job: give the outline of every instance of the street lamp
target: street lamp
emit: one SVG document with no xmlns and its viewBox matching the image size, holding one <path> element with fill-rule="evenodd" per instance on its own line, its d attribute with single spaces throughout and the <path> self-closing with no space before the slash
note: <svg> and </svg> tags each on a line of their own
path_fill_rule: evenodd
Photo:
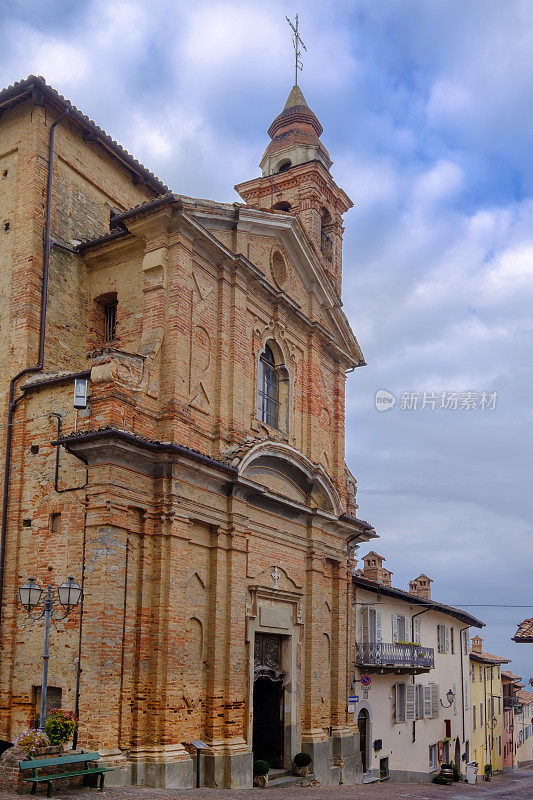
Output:
<svg viewBox="0 0 533 800">
<path fill-rule="evenodd" d="M 42 611 L 35 614 L 34 610 L 39 606 L 44 591 L 37 583 L 35 578 L 31 578 L 19 588 L 19 597 L 21 604 L 25 607 L 29 617 L 34 620 L 38 620 L 44 617 L 44 630 L 43 661 L 40 712 L 39 729 L 44 730 L 46 719 L 47 682 L 48 672 L 49 648 L 49 637 L 51 620 L 61 621 L 68 616 L 72 608 L 79 604 L 82 594 L 82 588 L 75 582 L 73 577 L 69 577 L 67 581 L 66 580 L 54 591 L 50 583 L 47 588 Z M 64 613 L 54 613 L 54 605 L 58 602 L 65 609 Z M 57 594 L 57 598 L 53 595 Z"/>
<path fill-rule="evenodd" d="M 443 704 L 442 699 L 438 698 L 440 699 L 441 706 L 444 708 L 449 708 L 453 704 L 455 697 L 455 692 L 451 689 L 449 689 L 446 694 L 446 698 L 448 702 L 448 705 L 446 706 Z"/>
</svg>

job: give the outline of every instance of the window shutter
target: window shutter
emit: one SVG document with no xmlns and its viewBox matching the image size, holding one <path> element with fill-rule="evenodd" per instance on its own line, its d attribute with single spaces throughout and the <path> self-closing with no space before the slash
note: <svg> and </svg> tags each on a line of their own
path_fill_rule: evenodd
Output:
<svg viewBox="0 0 533 800">
<path fill-rule="evenodd" d="M 454 631 L 454 630 L 452 626 L 450 629 L 450 640 L 451 654 L 455 653 Z"/>
<path fill-rule="evenodd" d="M 419 684 L 416 684 L 416 689 L 415 712 L 415 716 L 417 720 L 423 717 L 423 686 Z"/>
<path fill-rule="evenodd" d="M 475 703 L 472 707 L 472 728 L 475 732 L 477 726 L 476 725 L 476 708 Z"/>
<path fill-rule="evenodd" d="M 394 643 L 398 642 L 399 637 L 398 634 L 398 615 L 393 613 L 392 618 L 392 623 L 393 641 Z"/>
<path fill-rule="evenodd" d="M 382 615 L 381 611 L 376 610 L 376 642 L 379 643 L 382 641 Z"/>
<path fill-rule="evenodd" d="M 406 700 L 405 707 L 405 717 L 406 721 L 415 721 L 415 684 L 407 684 L 405 691 Z"/>
<path fill-rule="evenodd" d="M 431 718 L 437 718 L 439 715 L 439 688 L 438 684 L 430 684 L 431 698 Z"/>
<path fill-rule="evenodd" d="M 463 679 L 464 681 L 464 704 L 465 710 L 470 708 L 470 688 L 468 676 Z"/>
<path fill-rule="evenodd" d="M 443 626 L 445 635 L 445 651 L 446 653 L 450 652 L 450 630 L 447 626 Z"/>
<path fill-rule="evenodd" d="M 464 654 L 467 655 L 469 654 L 469 629 L 464 631 L 463 632 L 463 642 Z"/>
<path fill-rule="evenodd" d="M 421 621 L 420 617 L 414 619 L 414 642 L 420 644 L 421 642 Z"/>
<path fill-rule="evenodd" d="M 369 643 L 369 607 L 367 606 L 362 608 L 361 614 L 362 624 L 362 634 L 361 638 L 363 643 Z"/>
<path fill-rule="evenodd" d="M 446 627 L 440 623 L 438 626 L 438 649 L 439 653 L 446 653 Z"/>
<path fill-rule="evenodd" d="M 407 631 L 407 618 L 403 615 L 398 615 L 398 633 L 399 641 L 408 641 L 410 637 Z"/>
<path fill-rule="evenodd" d="M 432 699 L 431 694 L 431 685 L 423 686 L 423 717 L 427 719 L 431 718 Z"/>
<path fill-rule="evenodd" d="M 401 723 L 405 721 L 405 684 L 401 683 L 397 683 L 395 686 L 395 723 Z"/>
</svg>

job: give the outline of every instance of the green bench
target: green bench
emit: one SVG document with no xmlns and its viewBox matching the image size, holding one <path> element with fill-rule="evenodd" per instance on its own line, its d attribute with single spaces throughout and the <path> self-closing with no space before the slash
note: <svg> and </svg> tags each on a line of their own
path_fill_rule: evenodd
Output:
<svg viewBox="0 0 533 800">
<path fill-rule="evenodd" d="M 98 752 L 80 753 L 52 758 L 36 759 L 18 762 L 21 771 L 30 770 L 34 771 L 32 777 L 24 778 L 24 782 L 32 782 L 31 794 L 36 794 L 37 783 L 47 783 L 47 797 L 51 798 L 53 781 L 63 778 L 69 778 L 74 776 L 99 775 L 100 779 L 99 789 L 103 792 L 105 773 L 113 770 L 109 768 L 96 766 L 89 767 L 89 762 L 96 762 L 101 758 Z M 58 771 L 52 774 L 39 775 L 38 770 L 45 767 L 57 767 Z M 59 771 L 66 764 L 81 764 L 82 768 L 70 771 Z"/>
</svg>

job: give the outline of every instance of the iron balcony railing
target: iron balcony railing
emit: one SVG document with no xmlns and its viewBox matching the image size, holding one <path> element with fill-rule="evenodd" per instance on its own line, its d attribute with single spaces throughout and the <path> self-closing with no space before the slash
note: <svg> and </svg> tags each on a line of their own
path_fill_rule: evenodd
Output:
<svg viewBox="0 0 533 800">
<path fill-rule="evenodd" d="M 505 695 L 503 698 L 503 710 L 511 710 L 520 703 L 515 696 Z"/>
<path fill-rule="evenodd" d="M 434 668 L 434 649 L 411 644 L 389 643 L 378 642 L 380 643 L 357 643 L 356 648 L 356 663 L 362 666 L 377 666 Z"/>
</svg>

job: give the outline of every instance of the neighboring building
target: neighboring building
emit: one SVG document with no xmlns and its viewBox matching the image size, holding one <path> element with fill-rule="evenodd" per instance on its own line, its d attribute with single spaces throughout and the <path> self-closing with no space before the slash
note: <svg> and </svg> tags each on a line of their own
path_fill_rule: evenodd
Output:
<svg viewBox="0 0 533 800">
<path fill-rule="evenodd" d="M 390 586 L 390 571 L 383 568 L 383 557 L 372 551 L 364 559 L 364 569 L 356 571 L 353 578 L 356 614 L 354 631 L 356 674 L 354 693 L 359 698 L 356 709 L 365 782 L 389 774 L 392 780 L 430 781 L 443 762 L 453 761 L 463 773 L 470 757 L 469 644 L 469 627 L 481 628 L 483 623 L 464 611 L 431 600 L 431 579 L 424 574 L 410 582 L 409 593 Z M 359 681 L 362 675 L 370 675 L 372 683 L 367 692 Z"/>
<path fill-rule="evenodd" d="M 533 693 L 526 690 L 521 686 L 517 691 L 518 711 L 515 717 L 515 735 L 517 742 L 517 758 L 519 764 L 528 763 L 533 761 Z"/>
<path fill-rule="evenodd" d="M 345 374 L 365 362 L 344 313 L 341 300 L 343 215 L 353 204 L 330 176 L 331 161 L 320 139 L 322 127 L 297 86 L 269 130 L 271 140 L 261 163 L 263 175 L 237 187 L 245 203 L 219 203 L 174 195 L 94 124 L 36 77 L 0 92 L 1 277 L 0 282 L 0 389 L 5 413 L 1 444 L 8 476 L 0 554 L 1 629 L 0 738 L 10 741 L 35 720 L 41 677 L 42 626 L 30 620 L 17 601 L 17 588 L 28 575 L 55 586 L 70 574 L 84 584 L 84 605 L 52 631 L 48 697 L 68 710 L 76 706 L 76 657 L 81 654 L 79 745 L 99 751 L 116 769 L 107 782 L 179 787 L 194 786 L 194 740 L 205 741 L 203 782 L 210 786 L 251 787 L 254 755 L 286 769 L 296 751 L 308 751 L 320 783 L 354 782 L 360 778 L 359 738 L 353 715 L 347 712 L 350 579 L 347 548 L 376 537 L 370 525 L 356 518 L 355 481 L 344 464 Z M 89 402 L 77 412 L 73 408 L 74 379 L 88 380 Z M 451 612 L 431 615 L 451 627 L 458 629 Z M 441 676 L 445 691 L 451 669 Z"/>
<path fill-rule="evenodd" d="M 503 746 L 504 742 L 503 721 L 503 701 L 501 665 L 510 663 L 508 659 L 483 651 L 483 639 L 476 635 L 472 640 L 470 656 L 470 672 L 472 715 L 472 757 L 479 765 L 478 778 L 481 779 L 484 775 L 486 765 L 491 763 L 493 772 L 501 772 L 503 768 Z"/>
<path fill-rule="evenodd" d="M 516 727 L 515 721 L 516 711 L 519 707 L 517 692 L 520 685 L 520 678 L 511 673 L 501 670 L 502 690 L 503 712 L 503 744 L 502 763 L 504 772 L 508 772 L 514 770 L 517 764 L 517 745 L 515 733 Z"/>
<path fill-rule="evenodd" d="M 529 618 L 520 623 L 519 623 L 517 631 L 513 639 L 516 643 L 533 643 L 533 618 Z"/>
</svg>

